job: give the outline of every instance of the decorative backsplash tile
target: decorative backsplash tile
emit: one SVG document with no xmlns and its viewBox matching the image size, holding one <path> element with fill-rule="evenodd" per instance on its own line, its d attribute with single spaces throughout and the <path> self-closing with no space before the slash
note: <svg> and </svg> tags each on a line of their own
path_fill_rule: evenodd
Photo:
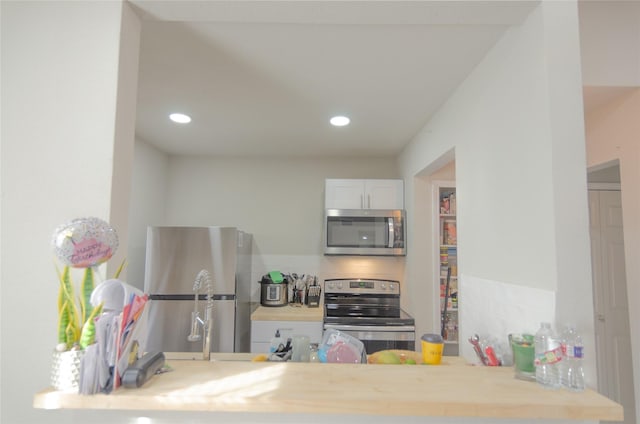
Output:
<svg viewBox="0 0 640 424">
<path fill-rule="evenodd" d="M 459 302 L 460 310 L 460 330 L 461 355 L 471 362 L 477 361 L 472 345 L 468 341 L 469 337 L 476 333 L 482 336 L 491 335 L 506 343 L 509 333 L 526 333 L 535 334 L 543 320 L 554 324 L 555 318 L 555 292 L 547 290 L 484 279 L 463 274 L 459 276 L 460 296 Z"/>
<path fill-rule="evenodd" d="M 398 280 L 402 283 L 404 271 L 404 258 L 389 257 L 353 256 L 296 255 L 254 255 L 252 263 L 252 281 L 256 283 L 252 289 L 252 299 L 258 301 L 260 297 L 260 288 L 258 282 L 263 275 L 270 271 L 277 270 L 287 274 L 291 273 L 316 275 L 320 283 L 326 279 L 337 278 L 374 278 Z"/>
</svg>

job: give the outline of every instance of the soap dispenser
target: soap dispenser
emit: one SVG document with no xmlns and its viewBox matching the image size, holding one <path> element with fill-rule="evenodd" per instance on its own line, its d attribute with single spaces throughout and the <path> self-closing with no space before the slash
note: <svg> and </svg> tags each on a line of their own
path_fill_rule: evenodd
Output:
<svg viewBox="0 0 640 424">
<path fill-rule="evenodd" d="M 282 337 L 281 339 L 280 331 L 281 330 L 277 329 L 275 335 L 271 340 L 270 347 L 270 353 L 280 352 L 280 351 L 284 350 L 284 345 Z"/>
</svg>

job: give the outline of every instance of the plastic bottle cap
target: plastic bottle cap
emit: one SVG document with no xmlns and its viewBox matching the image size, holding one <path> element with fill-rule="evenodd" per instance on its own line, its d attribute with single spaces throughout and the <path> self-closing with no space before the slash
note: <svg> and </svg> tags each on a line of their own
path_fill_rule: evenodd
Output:
<svg viewBox="0 0 640 424">
<path fill-rule="evenodd" d="M 441 335 L 432 333 L 422 334 L 421 340 L 432 343 L 442 343 L 443 339 Z"/>
</svg>

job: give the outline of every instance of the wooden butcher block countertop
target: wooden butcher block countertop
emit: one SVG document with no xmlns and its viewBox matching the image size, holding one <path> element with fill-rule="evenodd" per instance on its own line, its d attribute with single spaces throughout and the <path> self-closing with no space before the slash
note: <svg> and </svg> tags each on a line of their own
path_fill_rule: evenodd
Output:
<svg viewBox="0 0 640 424">
<path fill-rule="evenodd" d="M 49 409 L 69 408 L 100 409 L 245 412 L 276 413 L 346 414 L 415 416 L 490 417 L 540 419 L 623 420 L 623 409 L 620 405 L 591 390 L 576 394 L 565 390 L 546 390 L 535 383 L 514 379 L 512 367 L 487 367 L 466 365 L 461 358 L 446 357 L 440 366 L 418 365 L 379 365 L 226 361 L 168 360 L 174 371 L 155 376 L 139 389 L 118 389 L 114 394 L 85 396 L 48 390 L 36 394 L 33 407 Z"/>
<path fill-rule="evenodd" d="M 318 307 L 296 306 L 287 305 L 279 307 L 270 307 L 260 306 L 252 313 L 251 318 L 252 321 L 322 321 L 324 312 L 323 307 L 323 303 Z"/>
</svg>

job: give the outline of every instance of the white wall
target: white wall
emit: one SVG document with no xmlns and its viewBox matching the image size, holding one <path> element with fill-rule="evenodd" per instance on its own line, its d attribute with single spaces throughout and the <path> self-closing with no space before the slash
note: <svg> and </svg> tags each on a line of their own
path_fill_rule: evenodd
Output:
<svg viewBox="0 0 640 424">
<path fill-rule="evenodd" d="M 560 309 L 563 319 L 573 316 L 593 347 L 593 331 L 584 149 L 584 138 L 582 133 L 579 52 L 575 3 L 553 2 L 538 7 L 520 27 L 510 29 L 402 154 L 401 163 L 405 178 L 410 227 L 425 226 L 421 221 L 432 217 L 416 215 L 429 193 L 424 192 L 424 175 L 438 168 L 443 159 L 455 153 L 458 212 L 458 261 L 460 277 L 460 335 L 464 357 L 474 359 L 470 344 L 463 342 L 475 332 L 505 336 L 504 331 L 535 331 L 541 319 L 554 321 Z M 465 302 L 473 303 L 475 299 L 465 297 L 464 284 L 473 282 L 474 287 L 499 302 L 510 298 L 510 292 L 491 292 L 497 287 L 518 292 L 518 287 L 540 290 L 539 309 L 534 302 L 524 315 L 499 317 L 489 308 L 481 309 L 479 316 L 465 307 Z M 415 284 L 426 271 L 433 275 L 430 248 L 411 249 L 407 261 L 407 279 Z M 587 374 L 592 385 L 595 381 L 595 358 L 591 354 Z M 563 294 L 568 290 L 580 293 L 580 298 L 569 299 Z M 546 305 L 555 293 L 556 305 Z M 570 264 L 573 274 L 567 275 Z"/>
<path fill-rule="evenodd" d="M 140 289 L 144 289 L 144 278 L 146 231 L 148 225 L 162 225 L 165 221 L 165 211 L 169 157 L 170 156 L 138 138 L 135 143 L 135 150 L 132 174 L 131 204 L 129 210 L 129 243 L 127 247 L 127 269 L 126 282 Z"/>
<path fill-rule="evenodd" d="M 544 54 L 540 32 L 540 10 L 535 23 L 530 19 L 519 28 L 511 28 L 468 78 L 430 121 L 401 156 L 409 198 L 413 191 L 410 185 L 413 178 L 446 152 L 455 149 L 457 189 L 459 212 L 458 218 L 460 266 L 473 275 L 554 290 L 556 286 L 552 220 L 551 159 L 545 83 Z M 521 270 L 530 268 L 531 257 L 536 257 L 537 265 L 524 274 Z M 533 226 L 531 222 L 543 222 L 551 225 Z"/>
<path fill-rule="evenodd" d="M 219 225 L 238 226 L 253 234 L 256 245 L 260 252 L 272 254 L 322 254 L 322 227 L 324 203 L 324 178 L 391 178 L 399 176 L 394 159 L 363 158 L 353 159 L 329 158 L 323 159 L 275 158 L 224 158 L 171 157 L 169 173 L 166 223 L 187 225 Z"/>
<path fill-rule="evenodd" d="M 589 167 L 609 162 L 617 159 L 620 165 L 626 270 L 632 352 L 636 411 L 640 411 L 640 355 L 636 352 L 640 352 L 640 264 L 637 259 L 640 252 L 640 194 L 637 187 L 640 181 L 640 129 L 640 87 L 635 90 L 591 112 L 586 118 L 587 157 Z"/>
<path fill-rule="evenodd" d="M 416 321 L 416 334 L 419 338 L 424 333 L 440 332 L 439 298 L 440 292 L 439 286 L 434 281 L 435 275 L 439 273 L 439 251 L 435 245 L 439 235 L 433 220 L 437 220 L 437 215 L 434 215 L 434 204 L 433 181 L 456 181 L 454 154 L 450 152 L 430 167 L 429 171 L 420 173 L 405 183 L 413 192 L 406 198 L 412 202 L 407 212 L 409 216 L 408 254 L 406 261 L 412 266 L 405 266 L 405 275 L 402 279 L 407 287 L 401 298 L 402 306 L 412 314 Z"/>
<path fill-rule="evenodd" d="M 134 157 L 134 139 L 136 120 L 138 69 L 141 24 L 138 17 L 129 7 L 123 9 L 119 43 L 118 70 L 117 78 L 114 82 L 116 99 L 115 110 L 115 131 L 111 157 L 112 179 L 112 192 L 109 215 L 109 223 L 118 230 L 120 246 L 112 258 L 107 264 L 107 275 L 113 276 L 120 265 L 127 257 L 127 247 L 129 243 L 129 208 L 131 197 L 132 172 Z M 126 267 L 119 277 L 125 279 L 128 271 Z"/>
<path fill-rule="evenodd" d="M 321 158 L 311 159 L 289 158 L 206 158 L 183 156 L 170 156 L 168 167 L 164 225 L 203 225 L 234 226 L 252 234 L 254 255 L 252 280 L 257 282 L 260 276 L 271 270 L 317 275 L 321 279 L 349 275 L 357 276 L 400 279 L 404 270 L 404 258 L 359 258 L 327 257 L 323 256 L 322 241 L 325 178 L 397 178 L 398 174 L 395 160 L 376 158 Z M 259 285 L 255 284 L 253 292 L 254 300 L 259 300 Z"/>
<path fill-rule="evenodd" d="M 120 49 L 120 42 L 132 42 L 125 50 L 135 48 L 137 20 L 121 2 L 2 2 L 2 155 L 2 258 L 1 290 L 2 342 L 1 385 L 2 391 L 0 419 L 1 423 L 74 422 L 98 422 L 97 414 L 88 412 L 79 414 L 69 411 L 55 413 L 32 409 L 33 394 L 48 386 L 52 351 L 57 341 L 56 309 L 58 285 L 50 241 L 53 231 L 59 225 L 76 217 L 95 216 L 109 221 L 113 199 L 127 209 L 128 183 L 115 176 L 114 163 L 122 164 L 130 160 L 126 155 L 133 142 L 133 115 L 116 115 L 116 103 L 126 102 L 126 93 L 135 93 L 135 86 L 121 86 L 120 74 L 135 65 L 122 56 L 129 54 Z M 123 21 L 129 26 L 121 33 Z"/>
<path fill-rule="evenodd" d="M 119 128 L 116 110 L 122 3 L 118 2 L 2 2 L 2 214 L 1 324 L 2 328 L 2 400 L 0 421 L 4 423 L 37 422 L 127 422 L 123 417 L 135 417 L 137 412 L 101 411 L 45 411 L 31 409 L 32 394 L 48 385 L 50 351 L 55 342 L 55 301 L 57 289 L 49 244 L 51 233 L 58 224 L 78 216 L 92 215 L 109 219 L 115 189 L 113 167 L 122 151 L 114 148 Z M 554 127 L 543 115 L 548 109 L 548 71 L 541 65 L 554 38 L 540 42 L 542 17 L 538 15 L 518 29 L 512 30 L 443 109 L 402 158 L 402 174 L 406 176 L 409 210 L 416 204 L 414 177 L 455 147 L 461 203 L 461 259 L 468 262 L 469 272 L 495 280 L 553 289 L 557 286 L 554 236 L 545 232 L 555 218 L 552 183 Z M 314 244 L 313 232 L 300 223 L 303 236 L 295 236 L 289 241 Z M 258 232 L 257 246 L 264 249 L 275 240 L 272 234 Z M 412 286 L 431 284 L 430 277 L 409 272 Z M 366 175 L 333 174 L 333 164 L 322 164 L 327 174 L 315 178 L 362 176 Z M 184 422 L 185 414 L 154 414 L 168 421 Z M 131 217 L 129 233 L 135 239 L 144 223 L 135 223 Z M 495 246 L 508 262 L 483 250 Z M 488 228 L 501 228 L 504 222 L 514 238 Z M 156 171 L 164 165 L 160 154 L 151 166 Z M 204 205 L 210 209 L 224 206 L 213 199 Z M 199 184 L 195 194 L 208 194 L 210 189 Z M 417 252 L 409 260 L 413 267 L 422 259 Z M 238 415 L 220 414 L 229 421 L 241 421 Z M 305 200 L 322 198 L 319 194 L 305 192 Z M 624 174 L 632 168 L 621 166 L 623 180 L 634 181 Z M 180 218 L 178 210 L 166 215 L 171 221 Z M 543 146 L 526 147 L 525 141 L 539 141 Z M 201 224 L 207 217 L 200 213 L 192 224 Z M 485 237 L 482 245 L 472 243 L 471 237 Z M 575 305 L 590 310 L 585 298 Z M 259 417 L 275 423 L 283 417 Z M 285 249 L 277 254 L 279 260 L 290 254 Z M 239 226 L 254 227 L 254 222 L 240 222 Z M 210 414 L 198 414 L 202 421 L 211 419 Z M 282 176 L 280 170 L 272 170 L 270 177 Z M 228 175 L 218 175 L 220 181 L 229 182 Z M 533 230 L 519 224 L 537 223 Z M 637 199 L 631 199 L 634 209 L 637 218 Z M 243 171 L 230 174 L 241 180 Z M 511 216 L 525 213 L 523 221 Z M 628 152 L 638 160 L 637 149 Z M 626 248 L 637 253 L 637 244 Z M 292 171 L 287 178 L 301 178 Z M 416 301 L 412 307 L 428 307 Z M 235 188 L 250 187 L 246 181 Z M 535 164 L 523 156 L 539 159 Z M 560 108 L 558 119 L 566 113 Z M 259 181 L 258 189 L 268 185 Z M 637 342 L 637 328 L 632 327 Z"/>
</svg>

